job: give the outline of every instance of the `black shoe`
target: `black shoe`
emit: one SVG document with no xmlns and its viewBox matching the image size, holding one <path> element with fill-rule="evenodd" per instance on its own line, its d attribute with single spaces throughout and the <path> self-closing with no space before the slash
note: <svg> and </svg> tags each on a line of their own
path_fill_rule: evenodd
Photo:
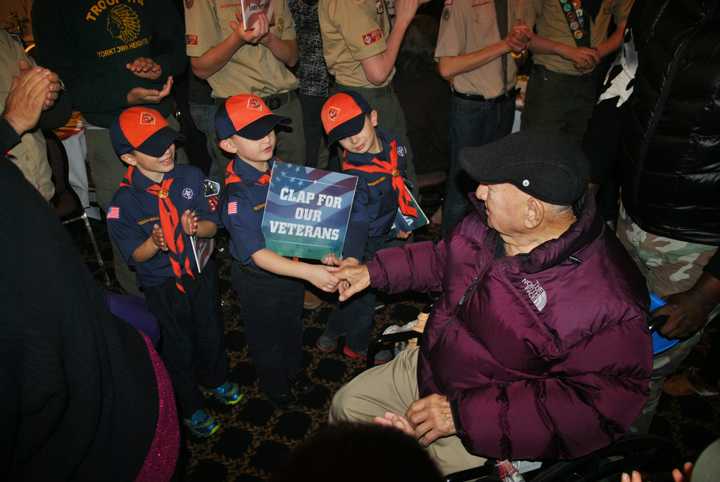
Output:
<svg viewBox="0 0 720 482">
<path fill-rule="evenodd" d="M 277 395 L 267 395 L 268 399 L 275 408 L 279 410 L 289 410 L 297 408 L 297 400 L 295 396 L 290 392 Z"/>
</svg>

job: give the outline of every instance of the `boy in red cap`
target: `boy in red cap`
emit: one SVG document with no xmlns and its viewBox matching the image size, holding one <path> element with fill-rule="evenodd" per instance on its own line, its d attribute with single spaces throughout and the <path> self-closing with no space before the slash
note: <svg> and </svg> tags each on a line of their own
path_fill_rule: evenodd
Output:
<svg viewBox="0 0 720 482">
<path fill-rule="evenodd" d="M 304 280 L 327 292 L 335 291 L 338 281 L 328 267 L 289 260 L 266 248 L 261 225 L 274 157 L 276 141 L 275 126 L 289 122 L 288 118 L 274 115 L 259 96 L 243 94 L 228 98 L 217 110 L 215 122 L 220 148 L 235 157 L 227 164 L 225 184 L 226 188 L 221 210 L 222 221 L 231 236 L 230 251 L 234 259 L 232 267 L 233 286 L 239 298 L 249 350 L 255 364 L 261 389 L 278 408 L 287 408 L 295 402 L 297 396 L 305 394 L 312 387 L 301 374 L 302 348 L 302 318 L 304 291 Z"/>
<path fill-rule="evenodd" d="M 347 236 L 365 236 L 364 249 L 360 251 L 360 259 L 348 257 L 341 261 L 326 260 L 340 265 L 355 264 L 371 258 L 377 250 L 390 246 L 397 239 L 406 239 L 410 233 L 399 231 L 393 225 L 399 209 L 406 216 L 417 217 L 417 210 L 412 205 L 409 185 L 405 182 L 407 149 L 391 134 L 377 128 L 378 114 L 361 95 L 353 91 L 336 93 L 326 101 L 321 112 L 321 119 L 330 144 L 339 142 L 342 154 L 341 165 L 343 172 L 357 176 L 359 180 L 354 203 L 353 216 L 366 220 L 367 231 L 360 233 L 356 230 Z M 330 316 L 325 332 L 318 339 L 316 345 L 322 351 L 329 352 L 337 350 L 339 336 L 345 335 L 347 340 L 342 352 L 352 359 L 365 359 L 372 327 L 376 296 L 374 291 L 370 290 L 340 305 Z M 375 362 L 380 363 L 390 360 L 390 351 L 382 351 L 376 357 Z"/>
<path fill-rule="evenodd" d="M 211 259 L 200 271 L 193 248 L 194 238 L 212 238 L 217 230 L 216 204 L 205 194 L 203 173 L 195 167 L 175 164 L 175 143 L 180 133 L 170 128 L 162 113 L 147 107 L 132 107 L 122 112 L 110 129 L 113 146 L 120 159 L 128 165 L 127 172 L 107 211 L 108 230 L 111 238 L 128 264 L 135 269 L 139 284 L 143 289 L 148 307 L 157 318 L 161 329 L 160 353 L 169 371 L 184 421 L 193 434 L 200 437 L 209 437 L 219 429 L 219 423 L 203 409 L 204 401 L 197 385 L 204 385 L 206 393 L 227 405 L 234 405 L 244 398 L 237 385 L 226 381 L 228 367 L 223 338 L 223 326 L 218 310 L 217 270 Z"/>
</svg>

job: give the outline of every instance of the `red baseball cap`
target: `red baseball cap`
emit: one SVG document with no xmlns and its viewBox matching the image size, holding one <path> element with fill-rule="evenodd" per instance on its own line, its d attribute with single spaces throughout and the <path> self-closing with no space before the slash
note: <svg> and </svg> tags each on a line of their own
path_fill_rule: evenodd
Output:
<svg viewBox="0 0 720 482">
<path fill-rule="evenodd" d="M 145 154 L 156 157 L 161 156 L 180 136 L 179 132 L 171 128 L 163 115 L 157 110 L 141 106 L 136 106 L 124 110 L 118 117 L 110 128 L 110 133 L 113 147 L 119 156 L 136 150 Z"/>
<path fill-rule="evenodd" d="M 352 91 L 336 93 L 326 101 L 321 111 L 321 118 L 324 129 L 328 136 L 328 142 L 331 144 L 337 141 L 357 134 L 363 129 L 365 121 L 365 115 L 372 110 L 370 106 L 364 98 L 359 94 Z"/>
<path fill-rule="evenodd" d="M 217 135 L 220 140 L 226 139 L 236 134 L 246 139 L 257 140 L 261 139 L 279 124 L 287 124 L 291 122 L 291 118 L 275 115 L 260 97 L 250 94 L 240 94 L 229 98 L 218 108 L 215 118 L 215 126 Z"/>
</svg>

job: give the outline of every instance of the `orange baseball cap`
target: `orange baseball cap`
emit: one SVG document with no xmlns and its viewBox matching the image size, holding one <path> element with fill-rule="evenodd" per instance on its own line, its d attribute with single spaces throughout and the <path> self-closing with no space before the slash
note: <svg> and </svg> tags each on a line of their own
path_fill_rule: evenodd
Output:
<svg viewBox="0 0 720 482">
<path fill-rule="evenodd" d="M 331 144 L 337 141 L 357 134 L 363 129 L 365 120 L 365 115 L 372 110 L 367 101 L 359 94 L 352 91 L 336 93 L 326 101 L 321 111 L 321 119 L 324 129 L 328 136 L 328 142 Z"/>
<path fill-rule="evenodd" d="M 217 135 L 220 140 L 228 138 L 236 134 L 247 139 L 256 140 L 262 139 L 266 135 L 278 124 L 287 124 L 291 122 L 291 118 L 275 115 L 260 97 L 250 94 L 240 94 L 229 98 L 218 108 L 215 118 L 215 126 Z"/>
<path fill-rule="evenodd" d="M 111 141 L 114 149 L 119 156 L 136 150 L 148 155 L 159 157 L 180 137 L 180 133 L 170 127 L 164 116 L 157 110 L 141 106 L 136 106 L 124 110 L 118 117 L 110 128 Z"/>
</svg>

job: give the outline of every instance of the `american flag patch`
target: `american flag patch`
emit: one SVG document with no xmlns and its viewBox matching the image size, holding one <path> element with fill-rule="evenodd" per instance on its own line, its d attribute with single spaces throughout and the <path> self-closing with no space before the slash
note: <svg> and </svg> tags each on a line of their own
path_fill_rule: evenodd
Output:
<svg viewBox="0 0 720 482">
<path fill-rule="evenodd" d="M 235 201 L 233 201 L 228 203 L 228 210 L 227 208 L 228 215 L 232 215 L 237 214 L 237 202 Z"/>
<path fill-rule="evenodd" d="M 120 208 L 116 206 L 112 206 L 108 209 L 106 218 L 109 220 L 114 219 L 119 219 L 120 217 Z"/>
</svg>

